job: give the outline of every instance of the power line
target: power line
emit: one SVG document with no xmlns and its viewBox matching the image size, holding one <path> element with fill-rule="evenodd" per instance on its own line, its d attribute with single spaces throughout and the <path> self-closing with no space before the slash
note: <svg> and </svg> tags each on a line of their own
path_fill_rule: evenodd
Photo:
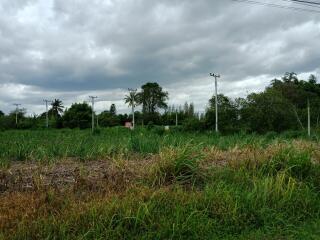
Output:
<svg viewBox="0 0 320 240">
<path fill-rule="evenodd" d="M 320 13 L 320 11 L 312 9 L 301 8 L 289 6 L 279 5 L 280 4 L 267 3 L 261 2 L 250 0 L 232 0 L 230 1 L 246 3 L 253 5 L 261 5 L 271 7 L 285 9 L 299 11 L 309 12 L 316 13 Z"/>
<path fill-rule="evenodd" d="M 315 3 L 315 5 L 309 3 L 299 2 L 301 1 L 297 2 L 292 0 L 282 0 L 280 1 L 287 2 L 288 2 L 304 6 L 308 7 L 312 9 L 312 8 L 316 9 L 320 9 L 320 3 Z"/>
<path fill-rule="evenodd" d="M 304 3 L 312 5 L 320 5 L 320 2 L 309 1 L 301 0 L 290 0 L 291 2 Z"/>
<path fill-rule="evenodd" d="M 249 0 L 233 0 L 231 1 L 238 2 L 247 3 L 253 5 L 261 5 L 271 7 L 285 9 L 298 11 L 311 12 L 316 13 L 320 13 L 320 11 L 309 8 L 301 8 L 290 6 L 281 5 L 272 3 L 266 3 L 257 1 Z M 285 0 L 284 0 L 282 1 L 287 1 Z"/>
</svg>

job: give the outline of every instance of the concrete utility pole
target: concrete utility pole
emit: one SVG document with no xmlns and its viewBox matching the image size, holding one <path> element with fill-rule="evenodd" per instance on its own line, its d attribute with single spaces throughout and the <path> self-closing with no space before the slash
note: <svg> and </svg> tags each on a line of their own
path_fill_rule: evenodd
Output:
<svg viewBox="0 0 320 240">
<path fill-rule="evenodd" d="M 311 134 L 311 127 L 310 112 L 310 103 L 308 98 L 308 135 L 310 138 Z"/>
<path fill-rule="evenodd" d="M 132 99 L 132 103 L 131 101 L 132 107 L 131 105 L 132 109 L 132 129 L 136 128 L 135 127 L 135 107 L 136 105 L 135 98 L 137 90 L 138 89 L 133 89 L 129 88 L 128 90 L 129 90 L 130 95 Z"/>
<path fill-rule="evenodd" d="M 96 96 L 89 96 L 90 100 L 91 98 L 92 106 L 92 132 L 94 132 L 94 102 L 96 98 L 99 98 Z"/>
<path fill-rule="evenodd" d="M 99 115 L 97 115 L 96 123 L 97 129 L 99 126 Z"/>
<path fill-rule="evenodd" d="M 14 103 L 16 104 L 12 104 L 16 106 L 16 112 L 15 110 L 16 118 L 16 127 L 18 124 L 18 116 L 19 106 L 22 104 L 20 104 Z"/>
<path fill-rule="evenodd" d="M 215 78 L 215 111 L 216 115 L 215 113 L 216 117 L 215 128 L 216 133 L 218 133 L 218 101 L 217 86 L 217 78 L 220 78 L 220 75 L 219 74 L 211 73 L 210 72 L 210 76 Z"/>
<path fill-rule="evenodd" d="M 49 126 L 48 110 L 48 103 L 52 101 L 44 99 L 43 101 L 45 102 L 46 106 L 46 128 L 50 127 Z"/>
<path fill-rule="evenodd" d="M 177 109 L 175 114 L 176 118 L 176 126 L 178 126 L 178 114 Z"/>
</svg>

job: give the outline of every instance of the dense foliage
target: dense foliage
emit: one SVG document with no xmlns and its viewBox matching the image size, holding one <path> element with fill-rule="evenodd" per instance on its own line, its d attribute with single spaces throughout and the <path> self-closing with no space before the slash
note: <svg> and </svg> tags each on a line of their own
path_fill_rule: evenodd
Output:
<svg viewBox="0 0 320 240">
<path fill-rule="evenodd" d="M 308 80 L 300 80 L 295 73 L 287 73 L 280 79 L 273 79 L 270 84 L 263 92 L 250 94 L 245 98 L 232 99 L 222 94 L 218 95 L 219 130 L 223 133 L 232 133 L 241 131 L 246 132 L 254 132 L 263 133 L 271 131 L 280 132 L 288 130 L 304 130 L 307 125 L 307 108 L 309 103 L 311 115 L 311 127 L 315 129 L 319 128 L 320 112 L 320 87 L 315 76 L 311 75 Z M 156 83 L 146 83 L 141 87 L 141 91 L 130 90 L 128 95 L 125 96 L 124 101 L 131 109 L 131 114 L 117 114 L 116 105 L 112 104 L 109 110 L 106 110 L 95 116 L 96 124 L 101 127 L 123 126 L 125 122 L 132 121 L 134 112 L 136 125 L 143 125 L 147 126 L 160 125 L 174 125 L 178 124 L 182 129 L 189 131 L 200 131 L 213 130 L 215 123 L 215 98 L 211 97 L 207 108 L 204 114 L 196 113 L 193 103 L 187 103 L 183 106 L 167 106 L 168 94 Z M 64 107 L 61 100 L 55 99 L 49 111 L 50 123 L 50 127 L 55 128 L 89 128 L 91 125 L 91 118 L 92 108 L 86 103 L 75 103 L 70 108 L 63 112 Z M 16 125 L 16 110 L 6 116 L 0 111 L 0 129 L 5 129 L 18 128 L 23 129 L 45 127 L 45 112 L 39 116 L 26 117 L 24 110 L 18 109 L 17 116 L 18 120 Z M 142 111 L 138 111 L 134 108 L 140 104 Z"/>
</svg>

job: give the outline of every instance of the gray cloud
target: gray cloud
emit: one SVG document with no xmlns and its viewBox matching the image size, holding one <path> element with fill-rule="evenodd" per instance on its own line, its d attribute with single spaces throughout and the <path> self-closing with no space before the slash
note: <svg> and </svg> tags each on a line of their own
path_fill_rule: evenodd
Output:
<svg viewBox="0 0 320 240">
<path fill-rule="evenodd" d="M 241 4 L 225 0 L 210 1 L 206 0 L 192 1 L 164 0 L 158 1 L 148 0 L 95 0 L 91 1 L 77 0 L 3 0 L 0 4 L 0 108 L 9 111 L 14 101 L 23 101 L 30 111 L 42 112 L 39 101 L 42 95 L 64 99 L 68 105 L 90 92 L 97 93 L 119 104 L 120 111 L 125 111 L 121 96 L 127 87 L 138 87 L 148 81 L 157 81 L 171 92 L 171 103 L 181 104 L 185 101 L 193 101 L 199 109 L 203 108 L 211 94 L 211 81 L 208 77 L 208 71 L 218 71 L 223 77 L 219 90 L 234 97 L 243 95 L 248 91 L 258 91 L 268 84 L 268 80 L 287 71 L 302 73 L 320 72 L 320 14 L 293 11 Z"/>
</svg>

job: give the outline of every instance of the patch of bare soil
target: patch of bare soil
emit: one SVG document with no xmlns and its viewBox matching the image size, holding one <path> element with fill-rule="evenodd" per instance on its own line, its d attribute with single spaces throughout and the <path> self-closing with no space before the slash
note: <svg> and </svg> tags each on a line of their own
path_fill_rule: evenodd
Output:
<svg viewBox="0 0 320 240">
<path fill-rule="evenodd" d="M 123 190 L 141 175 L 139 169 L 143 161 L 139 163 L 130 161 L 123 161 L 120 163 L 115 163 L 109 160 L 81 162 L 74 160 L 69 160 L 50 165 L 46 165 L 31 163 L 14 163 L 7 169 L 0 169 L 0 194 L 11 192 L 20 192 L 44 190 L 51 188 L 61 191 L 73 189 L 80 189 L 92 191 L 100 191 L 108 188 L 114 190 Z"/>
</svg>

